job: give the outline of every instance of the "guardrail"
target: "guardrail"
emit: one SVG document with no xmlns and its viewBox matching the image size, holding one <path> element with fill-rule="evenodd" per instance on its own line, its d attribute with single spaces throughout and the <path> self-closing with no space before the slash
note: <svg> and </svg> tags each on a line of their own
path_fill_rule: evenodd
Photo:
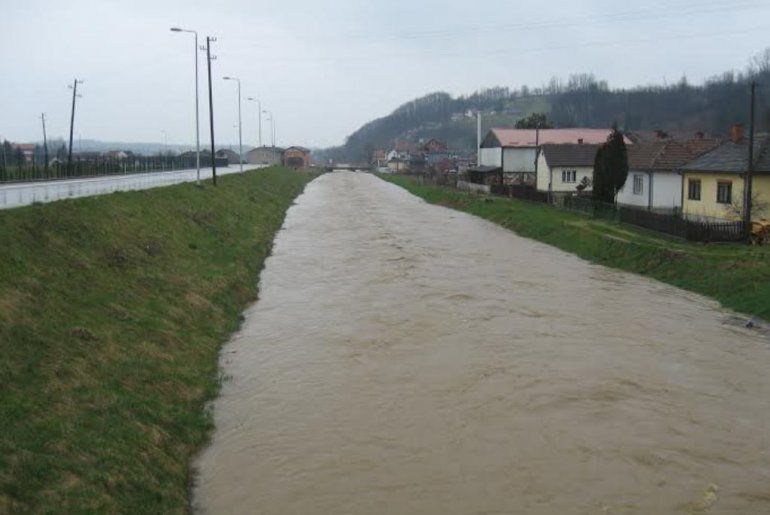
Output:
<svg viewBox="0 0 770 515">
<path fill-rule="evenodd" d="M 101 177 L 26 183 L 16 183 L 4 185 L 0 185 L 0 209 L 7 209 L 25 206 L 38 202 L 44 203 L 71 198 L 75 198 L 99 195 L 122 191 L 142 190 L 182 183 L 195 181 L 197 177 L 197 170 L 192 169 L 178 171 L 134 174 L 128 175 L 100 176 Z M 239 172 L 238 165 L 217 169 L 218 175 L 225 175 Z M 201 169 L 201 180 L 210 179 L 210 170 Z M 249 165 L 249 169 L 262 168 L 262 166 Z"/>
</svg>

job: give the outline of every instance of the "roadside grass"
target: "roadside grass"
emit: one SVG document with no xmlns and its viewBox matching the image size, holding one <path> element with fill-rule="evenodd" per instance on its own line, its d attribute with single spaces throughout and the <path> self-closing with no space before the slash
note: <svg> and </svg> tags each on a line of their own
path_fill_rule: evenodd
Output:
<svg viewBox="0 0 770 515">
<path fill-rule="evenodd" d="M 441 205 L 482 217 L 512 230 L 522 236 L 538 240 L 575 254 L 588 261 L 652 277 L 675 286 L 715 298 L 725 307 L 770 321 L 770 247 L 754 247 L 742 244 L 701 244 L 688 242 L 629 225 L 591 218 L 583 214 L 556 209 L 546 205 L 518 200 L 495 197 L 487 198 L 439 186 L 419 185 L 410 177 L 383 174 L 381 178 L 398 185 L 430 203 Z"/>
<path fill-rule="evenodd" d="M 221 177 L 219 187 L 196 188 L 193 184 L 57 202 L 0 212 L 0 506 L 0 513 L 188 513 L 192 456 L 207 440 L 212 421 L 205 404 L 216 395 L 219 386 L 218 351 L 241 323 L 243 309 L 257 298 L 259 274 L 290 204 L 315 175 L 275 168 Z"/>
</svg>

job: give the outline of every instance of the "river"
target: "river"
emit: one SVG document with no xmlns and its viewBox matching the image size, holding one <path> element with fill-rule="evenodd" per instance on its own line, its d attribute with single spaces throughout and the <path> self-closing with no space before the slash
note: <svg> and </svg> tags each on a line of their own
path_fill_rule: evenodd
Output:
<svg viewBox="0 0 770 515">
<path fill-rule="evenodd" d="M 710 300 L 642 277 L 594 265 L 475 217 L 427 203 L 369 174 L 336 171 L 312 182 L 290 210 L 261 277 L 260 300 L 246 312 L 243 328 L 222 351 L 223 388 L 213 407 L 216 427 L 211 443 L 197 461 L 196 511 L 214 514 L 591 514 L 770 513 L 770 345 L 765 337 L 726 321 L 733 315 Z"/>
</svg>

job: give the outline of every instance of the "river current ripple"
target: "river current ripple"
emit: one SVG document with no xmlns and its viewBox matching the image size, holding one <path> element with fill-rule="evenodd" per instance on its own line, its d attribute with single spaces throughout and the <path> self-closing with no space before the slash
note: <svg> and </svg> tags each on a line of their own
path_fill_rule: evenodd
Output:
<svg viewBox="0 0 770 515">
<path fill-rule="evenodd" d="M 247 311 L 243 328 L 222 351 L 223 389 L 213 407 L 216 427 L 211 444 L 198 459 L 194 505 L 197 512 L 216 514 L 674 514 L 687 513 L 770 514 L 770 348 L 766 337 L 725 322 L 732 315 L 714 302 L 655 281 L 592 264 L 469 215 L 429 204 L 367 173 L 335 172 L 313 181 L 290 210 L 261 277 L 260 300 Z"/>
</svg>

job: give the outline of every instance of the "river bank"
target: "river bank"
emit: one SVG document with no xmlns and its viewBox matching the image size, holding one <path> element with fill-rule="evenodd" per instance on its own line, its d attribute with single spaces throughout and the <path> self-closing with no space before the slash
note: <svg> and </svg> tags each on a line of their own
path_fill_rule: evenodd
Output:
<svg viewBox="0 0 770 515">
<path fill-rule="evenodd" d="M 290 204 L 315 175 L 274 168 L 220 178 L 220 187 L 197 188 L 192 184 L 38 205 L 0 212 L 0 385 L 0 512 L 133 513 L 184 513 L 189 511 L 190 459 L 206 440 L 213 423 L 204 405 L 216 395 L 219 386 L 218 351 L 240 324 L 243 309 L 257 298 L 259 272 Z"/>
<path fill-rule="evenodd" d="M 672 285 L 714 298 L 726 307 L 766 320 L 770 319 L 770 247 L 753 247 L 741 244 L 696 244 L 664 236 L 631 226 L 591 218 L 583 214 L 559 210 L 546 205 L 496 197 L 482 197 L 439 186 L 421 185 L 408 176 L 381 175 L 384 179 L 400 186 L 428 202 L 441 205 L 476 215 L 508 228 L 519 234 L 554 246 L 596 263 L 652 277 Z"/>
</svg>

